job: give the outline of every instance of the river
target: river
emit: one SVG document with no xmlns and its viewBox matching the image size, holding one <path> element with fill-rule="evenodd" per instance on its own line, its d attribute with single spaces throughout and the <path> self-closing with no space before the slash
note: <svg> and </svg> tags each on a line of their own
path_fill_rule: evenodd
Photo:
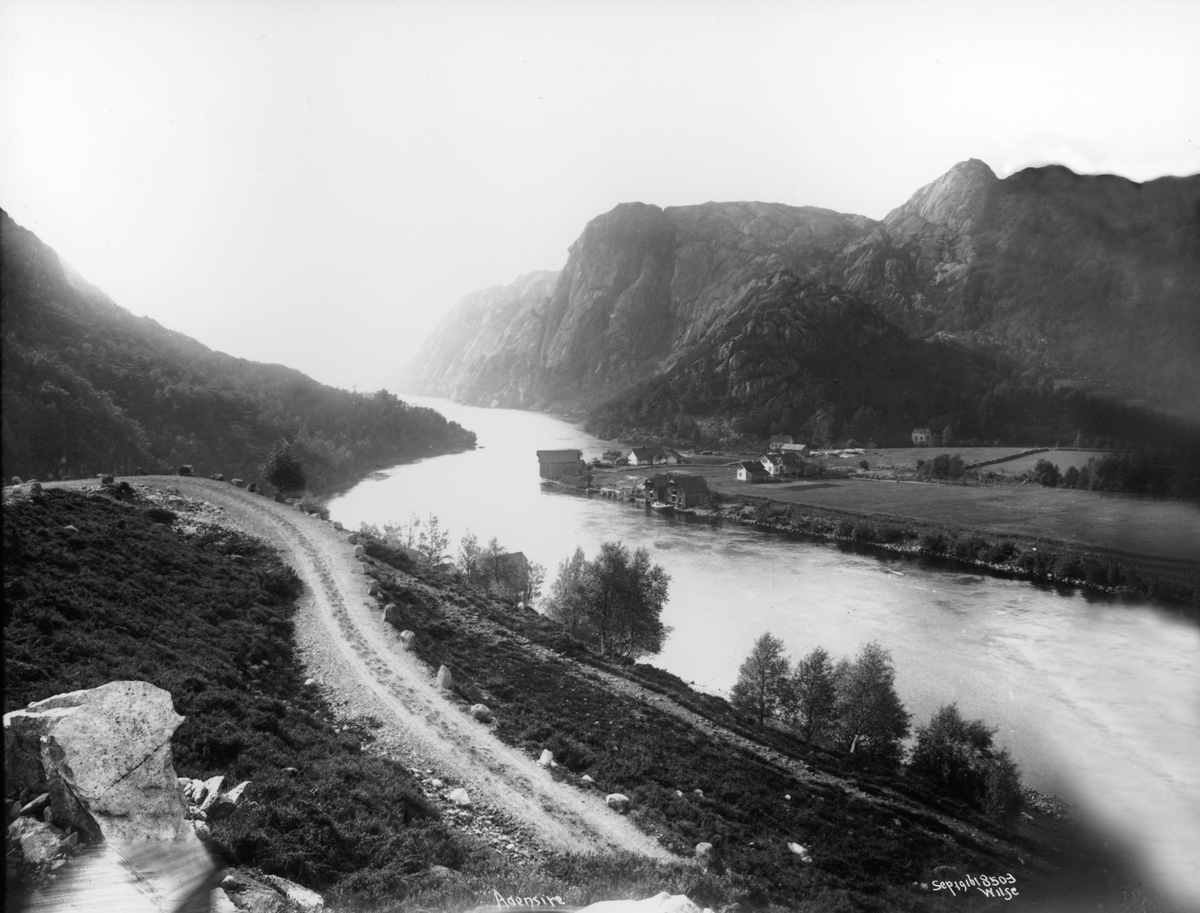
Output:
<svg viewBox="0 0 1200 913">
<path fill-rule="evenodd" d="M 1194 618 L 1146 600 L 1100 597 L 809 540 L 802 541 L 739 526 L 657 514 L 642 507 L 542 490 L 538 483 L 537 449 L 579 448 L 588 459 L 611 446 L 570 423 L 539 413 L 482 409 L 417 396 L 404 399 L 432 407 L 477 433 L 480 449 L 389 468 L 331 502 L 332 517 L 352 528 L 434 514 L 451 534 L 451 552 L 468 528 L 484 543 L 491 537 L 547 567 L 547 592 L 561 562 L 579 545 L 591 558 L 606 539 L 645 549 L 671 574 L 670 597 L 662 620 L 673 628 L 663 651 L 649 661 L 710 692 L 727 694 L 756 637 L 768 631 L 783 640 L 795 660 L 820 644 L 836 657 L 851 656 L 867 641 L 876 640 L 893 654 L 898 691 L 919 726 L 941 705 L 955 700 L 963 714 L 997 727 L 996 742 L 1010 750 L 1029 785 L 1078 801 L 1102 826 L 1137 840 L 1144 860 L 1176 884 L 1189 873 L 1199 897 L 1200 879 L 1191 852 L 1200 841 L 1200 627 Z"/>
</svg>

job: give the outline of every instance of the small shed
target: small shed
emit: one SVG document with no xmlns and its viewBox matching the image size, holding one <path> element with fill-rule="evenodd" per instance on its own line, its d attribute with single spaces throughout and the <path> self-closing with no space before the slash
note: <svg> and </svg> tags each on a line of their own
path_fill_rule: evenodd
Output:
<svg viewBox="0 0 1200 913">
<path fill-rule="evenodd" d="M 539 462 L 539 474 L 542 479 L 556 480 L 566 477 L 575 477 L 582 476 L 586 468 L 579 449 L 570 450 L 540 450 L 536 451 Z"/>
<path fill-rule="evenodd" d="M 666 502 L 677 508 L 686 508 L 695 506 L 703 503 L 708 493 L 707 481 L 702 476 L 688 475 L 676 475 L 670 477 L 668 481 Z"/>
<path fill-rule="evenodd" d="M 772 451 L 782 450 L 785 445 L 789 445 L 794 443 L 793 437 L 789 435 L 773 435 L 768 442 L 768 449 Z"/>
</svg>

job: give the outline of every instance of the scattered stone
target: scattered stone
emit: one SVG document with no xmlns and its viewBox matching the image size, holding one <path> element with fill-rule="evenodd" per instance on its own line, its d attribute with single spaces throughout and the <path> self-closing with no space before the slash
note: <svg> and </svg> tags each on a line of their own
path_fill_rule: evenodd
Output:
<svg viewBox="0 0 1200 913">
<path fill-rule="evenodd" d="M 19 486 L 23 484 L 21 478 L 17 476 L 13 476 L 10 483 L 14 486 Z"/>
<path fill-rule="evenodd" d="M 339 521 L 333 521 L 333 526 L 335 530 L 340 531 L 344 530 L 343 524 Z"/>
<path fill-rule="evenodd" d="M 210 479 L 214 481 L 224 481 L 224 476 L 220 473 L 215 473 L 210 475 Z"/>
<path fill-rule="evenodd" d="M 802 863 L 813 863 L 812 858 L 808 850 L 798 843 L 788 842 L 788 848 L 791 852 L 799 857 Z"/>
<path fill-rule="evenodd" d="M 396 627 L 400 627 L 404 623 L 399 607 L 395 604 L 390 603 L 385 606 L 383 615 L 384 621 Z M 403 636 L 405 632 L 401 632 L 401 638 L 403 643 Z M 404 649 L 412 649 L 405 645 Z"/>
<path fill-rule="evenodd" d="M 463 807 L 467 807 L 471 805 L 471 801 L 466 790 L 462 788 L 457 788 L 451 792 L 448 796 L 449 801 L 453 802 L 456 806 Z"/>
<path fill-rule="evenodd" d="M 590 784 L 594 782 L 593 778 L 588 774 L 584 774 L 581 778 L 582 782 Z"/>
<path fill-rule="evenodd" d="M 290 777 L 294 777 L 298 776 L 299 772 L 298 768 L 292 767 L 285 767 L 281 769 L 283 773 Z"/>
<path fill-rule="evenodd" d="M 257 483 L 250 483 L 247 490 L 252 493 L 259 493 L 259 488 Z"/>
<path fill-rule="evenodd" d="M 786 801 L 792 801 L 792 797 L 790 794 L 786 794 L 784 798 L 785 798 Z"/>
<path fill-rule="evenodd" d="M 353 552 L 355 558 L 362 558 L 365 554 L 365 547 L 361 545 L 356 545 Z"/>
<path fill-rule="evenodd" d="M 628 813 L 630 806 L 630 801 L 629 797 L 623 794 L 615 793 L 606 796 L 606 803 L 608 807 L 621 814 Z"/>
<path fill-rule="evenodd" d="M 311 677 L 305 680 L 304 684 L 306 687 L 313 686 L 317 685 L 317 681 L 315 678 Z"/>
<path fill-rule="evenodd" d="M 677 789 L 675 792 L 676 797 L 683 797 L 683 795 L 682 791 Z"/>
<path fill-rule="evenodd" d="M 437 682 L 440 688 L 445 691 L 450 691 L 453 687 L 453 681 L 451 671 L 445 664 L 440 666 L 437 675 Z"/>
<path fill-rule="evenodd" d="M 41 782 L 48 783 L 54 821 L 82 832 L 89 842 L 110 841 L 192 839 L 192 830 L 185 820 L 185 806 L 180 796 L 171 756 L 170 737 L 184 718 L 175 713 L 169 693 L 146 682 L 118 681 L 96 688 L 57 695 L 4 716 L 6 772 L 10 789 Z"/>
<path fill-rule="evenodd" d="M 473 718 L 480 722 L 487 723 L 493 722 L 493 714 L 487 706 L 481 703 L 476 703 L 470 709 L 470 713 Z"/>
<path fill-rule="evenodd" d="M 266 875 L 264 879 L 303 911 L 318 911 L 324 909 L 324 901 L 321 895 L 280 876 Z"/>
<path fill-rule="evenodd" d="M 27 817 L 41 818 L 45 810 L 50 807 L 50 793 L 46 791 L 19 809 L 18 816 Z"/>
<path fill-rule="evenodd" d="M 435 788 L 442 788 L 444 785 L 443 780 L 435 778 L 431 782 L 431 786 Z"/>
<path fill-rule="evenodd" d="M 229 817 L 236 811 L 243 798 L 250 781 L 244 781 L 223 794 L 219 795 L 207 810 L 208 820 L 213 821 L 219 821 Z"/>
<path fill-rule="evenodd" d="M 183 476 L 191 476 L 193 473 L 193 469 L 192 465 L 188 464 L 184 464 L 179 467 L 178 471 L 178 475 Z"/>
<path fill-rule="evenodd" d="M 113 474 L 100 474 L 100 481 L 102 485 L 113 485 L 115 481 Z"/>
<path fill-rule="evenodd" d="M 72 535 L 79 533 L 79 529 L 73 525 L 68 525 L 63 527 L 64 532 L 66 532 Z"/>
<path fill-rule="evenodd" d="M 380 590 L 380 583 L 376 580 L 372 580 L 368 587 L 368 595 L 375 596 L 379 594 Z"/>
<path fill-rule="evenodd" d="M 239 478 L 233 478 L 231 481 L 232 484 L 239 488 L 243 488 L 245 484 L 243 480 Z"/>
<path fill-rule="evenodd" d="M 401 632 L 400 636 L 402 649 L 408 652 L 410 652 L 415 649 L 416 633 L 410 630 L 406 630 Z"/>
<path fill-rule="evenodd" d="M 49 824 L 33 818 L 20 817 L 7 828 L 7 838 L 19 843 L 23 857 L 28 864 L 40 866 L 50 862 L 60 853 L 59 844 L 63 835 L 61 831 Z"/>
<path fill-rule="evenodd" d="M 351 544 L 356 544 L 358 541 L 358 534 L 353 532 L 347 537 L 347 541 Z"/>
<path fill-rule="evenodd" d="M 206 812 L 217 799 L 220 790 L 223 784 L 224 779 L 224 775 L 217 775 L 203 782 L 203 799 L 197 801 L 198 810 Z"/>
<path fill-rule="evenodd" d="M 43 493 L 43 488 L 41 484 L 37 479 L 34 479 L 29 483 L 30 487 L 30 494 L 34 497 L 40 497 Z"/>
<path fill-rule="evenodd" d="M 703 798 L 704 794 L 702 790 L 698 788 L 692 790 L 692 793 L 698 797 Z"/>
<path fill-rule="evenodd" d="M 552 751 L 544 748 L 538 761 L 538 764 L 544 767 L 549 767 L 553 764 L 554 760 Z"/>
</svg>

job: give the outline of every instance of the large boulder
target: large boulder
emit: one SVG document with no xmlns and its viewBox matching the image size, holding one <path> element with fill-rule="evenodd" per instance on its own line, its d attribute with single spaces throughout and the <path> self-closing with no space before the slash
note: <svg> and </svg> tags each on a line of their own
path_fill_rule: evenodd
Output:
<svg viewBox="0 0 1200 913">
<path fill-rule="evenodd" d="M 437 682 L 440 688 L 445 691 L 449 691 L 453 689 L 453 679 L 451 670 L 444 664 L 440 666 L 437 675 Z"/>
<path fill-rule="evenodd" d="M 174 711 L 169 693 L 146 682 L 121 681 L 95 688 L 55 696 L 4 716 L 5 760 L 9 791 L 46 783 L 51 796 L 52 819 L 58 826 L 80 831 L 88 841 L 131 842 L 151 840 L 195 840 L 193 829 L 185 820 L 185 808 L 173 767 L 169 738 L 184 718 Z"/>
<path fill-rule="evenodd" d="M 416 636 L 415 632 L 406 629 L 400 633 L 401 646 L 404 651 L 409 652 L 413 651 L 415 647 Z"/>
<path fill-rule="evenodd" d="M 614 793 L 606 796 L 606 803 L 609 808 L 621 814 L 626 814 L 630 808 L 631 800 L 625 794 Z"/>
<path fill-rule="evenodd" d="M 477 721 L 485 723 L 492 723 L 494 718 L 492 713 L 488 707 L 481 703 L 476 703 L 470 709 L 470 714 Z"/>
</svg>

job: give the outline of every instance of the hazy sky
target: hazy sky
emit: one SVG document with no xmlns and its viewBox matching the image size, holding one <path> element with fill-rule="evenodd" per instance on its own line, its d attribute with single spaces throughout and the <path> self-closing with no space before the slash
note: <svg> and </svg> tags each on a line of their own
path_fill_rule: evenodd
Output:
<svg viewBox="0 0 1200 913">
<path fill-rule="evenodd" d="M 325 382 L 362 389 L 394 384 L 399 363 L 462 295 L 536 269 L 559 269 L 587 220 L 625 200 L 670 205 L 749 199 L 818 206 L 880 218 L 961 159 L 980 157 L 1002 177 L 1029 164 L 1060 162 L 1082 172 L 1112 171 L 1136 180 L 1200 172 L 1200 8 L 1198 2 L 744 2 L 220 2 L 0 1 L 0 205 L 123 306 L 237 356 L 292 365 Z"/>
</svg>

